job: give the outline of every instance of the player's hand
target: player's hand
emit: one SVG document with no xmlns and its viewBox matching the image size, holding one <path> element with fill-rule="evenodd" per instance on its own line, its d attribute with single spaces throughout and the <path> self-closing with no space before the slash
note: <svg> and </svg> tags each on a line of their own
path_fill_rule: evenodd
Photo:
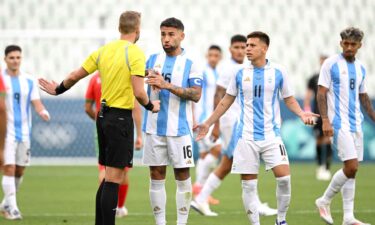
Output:
<svg viewBox="0 0 375 225">
<path fill-rule="evenodd" d="M 141 136 L 137 136 L 135 143 L 135 150 L 139 151 L 143 146 L 143 141 Z"/>
<path fill-rule="evenodd" d="M 194 127 L 193 126 L 193 131 L 197 132 L 196 142 L 197 141 L 202 140 L 207 134 L 209 130 L 209 125 L 205 123 L 201 123 L 203 124 L 199 124 Z"/>
<path fill-rule="evenodd" d="M 56 95 L 56 91 L 55 90 L 56 88 L 59 84 L 54 81 L 52 81 L 50 82 L 42 78 L 39 78 L 38 81 L 41 89 L 47 93 L 51 95 Z"/>
<path fill-rule="evenodd" d="M 152 110 L 153 113 L 156 113 L 160 111 L 160 100 L 155 100 L 153 101 L 152 102 L 152 103 L 154 106 Z"/>
<path fill-rule="evenodd" d="M 334 133 L 333 127 L 332 126 L 328 118 L 324 118 L 323 120 L 322 118 L 322 127 L 323 135 L 328 137 L 332 137 Z"/>
<path fill-rule="evenodd" d="M 319 117 L 321 116 L 318 114 L 317 114 L 310 112 L 302 112 L 300 116 L 300 118 L 305 125 L 314 125 L 316 120 L 314 119 Z"/>
<path fill-rule="evenodd" d="M 153 90 L 163 89 L 167 88 L 167 87 L 169 83 L 164 80 L 163 76 L 157 73 L 153 72 L 147 76 L 148 80 L 147 79 L 146 83 L 152 86 Z"/>
<path fill-rule="evenodd" d="M 214 127 L 211 133 L 211 138 L 213 142 L 217 142 L 215 141 L 219 138 L 220 134 L 220 128 L 218 124 L 216 122 L 214 126 Z"/>
<path fill-rule="evenodd" d="M 43 110 L 38 113 L 41 118 L 45 121 L 48 122 L 50 120 L 50 116 L 49 112 L 45 109 Z"/>
</svg>

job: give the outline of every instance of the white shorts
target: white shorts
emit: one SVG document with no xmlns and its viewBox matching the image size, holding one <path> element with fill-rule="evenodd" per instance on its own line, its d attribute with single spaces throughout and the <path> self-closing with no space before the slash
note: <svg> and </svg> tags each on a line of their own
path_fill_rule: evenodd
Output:
<svg viewBox="0 0 375 225">
<path fill-rule="evenodd" d="M 265 163 L 266 169 L 267 170 L 271 169 L 279 165 L 289 165 L 286 149 L 280 137 L 271 140 L 259 141 L 246 140 L 239 138 L 234 152 L 232 168 L 231 172 L 237 174 L 258 174 L 260 163 L 260 158 L 262 158 Z"/>
<path fill-rule="evenodd" d="M 220 131 L 222 142 L 222 153 L 228 157 L 229 159 L 233 158 L 233 154 L 235 147 L 236 142 L 237 144 L 237 137 L 236 132 L 237 126 L 237 122 L 233 122 L 235 123 L 227 124 L 224 126 L 220 126 Z"/>
<path fill-rule="evenodd" d="M 352 159 L 358 159 L 358 161 L 363 161 L 363 155 L 364 151 L 363 144 L 363 133 L 361 132 L 356 132 L 344 131 L 340 129 L 338 130 L 334 130 L 334 135 L 332 139 L 331 139 L 334 150 L 335 148 L 338 152 L 338 157 L 339 157 L 341 161 L 346 161 Z"/>
<path fill-rule="evenodd" d="M 145 133 L 145 140 L 143 158 L 142 160 L 144 165 L 151 166 L 158 166 L 171 165 L 175 168 L 181 168 L 194 167 L 193 147 L 192 142 L 192 138 L 190 135 L 180 136 L 161 136 Z"/>
<path fill-rule="evenodd" d="M 4 165 L 12 165 L 25 166 L 29 166 L 30 164 L 31 153 L 30 152 L 30 142 L 28 141 L 23 142 L 11 141 L 6 140 L 5 142 L 4 157 Z"/>
<path fill-rule="evenodd" d="M 222 144 L 222 142 L 221 138 L 219 138 L 214 142 L 211 138 L 212 131 L 214 126 L 211 126 L 209 131 L 205 138 L 197 142 L 197 143 L 199 147 L 199 151 L 200 153 L 204 153 L 208 152 L 214 147 Z"/>
</svg>

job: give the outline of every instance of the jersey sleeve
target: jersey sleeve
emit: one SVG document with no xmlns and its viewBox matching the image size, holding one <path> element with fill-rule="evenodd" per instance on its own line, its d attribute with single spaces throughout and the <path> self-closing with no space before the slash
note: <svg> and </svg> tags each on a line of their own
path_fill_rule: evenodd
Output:
<svg viewBox="0 0 375 225">
<path fill-rule="evenodd" d="M 231 79 L 230 72 L 229 70 L 224 67 L 226 66 L 221 65 L 220 67 L 219 65 L 218 72 L 219 76 L 216 84 L 226 89 L 227 89 L 229 82 L 230 84 Z"/>
<path fill-rule="evenodd" d="M 94 72 L 98 69 L 98 61 L 100 57 L 100 54 L 101 48 L 97 50 L 90 54 L 90 56 L 88 56 L 82 65 L 83 69 L 90 74 Z"/>
<path fill-rule="evenodd" d="M 359 87 L 359 93 L 365 93 L 367 92 L 366 83 L 366 70 L 362 65 L 361 67 L 362 77 L 363 75 L 361 83 Z"/>
<path fill-rule="evenodd" d="M 190 87 L 195 86 L 202 86 L 203 74 L 203 70 L 201 66 L 197 63 L 194 61 L 193 60 L 189 75 L 189 85 Z"/>
<path fill-rule="evenodd" d="M 130 45 L 128 51 L 128 56 L 126 56 L 127 64 L 129 65 L 130 69 L 130 75 L 145 76 L 145 71 L 146 67 L 145 56 L 141 49 L 139 48 L 135 45 Z"/>
<path fill-rule="evenodd" d="M 280 89 L 282 98 L 287 98 L 294 95 L 294 91 L 291 83 L 289 79 L 287 71 L 285 69 L 281 69 L 282 81 L 281 87 Z"/>
<path fill-rule="evenodd" d="M 34 79 L 32 79 L 32 84 L 33 82 L 32 86 L 31 99 L 30 97 L 31 101 L 35 100 L 39 100 L 40 98 L 39 89 L 37 83 L 38 82 Z"/>
<path fill-rule="evenodd" d="M 237 76 L 233 76 L 231 80 L 229 81 L 229 85 L 227 85 L 226 93 L 232 96 L 237 96 L 238 92 L 238 83 L 243 81 L 240 81 L 239 78 L 239 74 L 243 72 L 239 71 L 236 75 Z"/>
<path fill-rule="evenodd" d="M 330 65 L 331 64 L 327 62 L 329 61 L 327 60 L 326 59 L 322 66 L 320 72 L 319 76 L 318 85 L 328 88 L 330 87 L 331 81 Z"/>
<path fill-rule="evenodd" d="M 95 76 L 91 78 L 88 86 L 86 92 L 85 97 L 86 101 L 94 101 L 95 99 L 94 90 Z"/>
</svg>

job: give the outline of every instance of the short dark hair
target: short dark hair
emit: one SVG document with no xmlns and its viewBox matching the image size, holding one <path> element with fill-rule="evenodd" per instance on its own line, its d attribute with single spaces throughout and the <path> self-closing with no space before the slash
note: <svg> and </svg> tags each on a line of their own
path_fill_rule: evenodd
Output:
<svg viewBox="0 0 375 225">
<path fill-rule="evenodd" d="M 163 23 L 160 24 L 160 28 L 163 27 L 172 27 L 178 29 L 182 31 L 184 31 L 184 26 L 182 22 L 180 22 L 182 21 L 176 18 L 172 17 L 170 18 L 168 18 L 161 22 Z"/>
<path fill-rule="evenodd" d="M 269 46 L 270 42 L 270 38 L 269 37 L 266 33 L 259 31 L 254 31 L 247 35 L 247 38 L 258 38 L 268 46 Z"/>
<path fill-rule="evenodd" d="M 232 35 L 230 43 L 231 45 L 236 42 L 241 42 L 246 43 L 247 41 L 246 37 L 245 36 L 240 34 L 237 34 L 233 36 Z"/>
<path fill-rule="evenodd" d="M 4 54 L 5 52 L 5 56 L 7 56 L 10 52 L 17 51 L 22 52 L 21 46 L 20 48 L 18 45 L 8 45 L 5 49 Z"/>
<path fill-rule="evenodd" d="M 220 52 L 221 54 L 222 51 L 220 47 L 221 46 L 215 45 L 211 45 L 208 49 L 208 51 L 212 50 L 216 50 Z"/>
<path fill-rule="evenodd" d="M 349 27 L 342 31 L 340 34 L 342 40 L 348 39 L 360 42 L 362 41 L 364 34 L 360 29 L 353 27 Z"/>
</svg>

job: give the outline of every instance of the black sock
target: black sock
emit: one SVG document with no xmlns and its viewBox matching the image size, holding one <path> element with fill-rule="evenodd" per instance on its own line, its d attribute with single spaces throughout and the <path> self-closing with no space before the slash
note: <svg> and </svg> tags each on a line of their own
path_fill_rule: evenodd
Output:
<svg viewBox="0 0 375 225">
<path fill-rule="evenodd" d="M 102 213 L 101 206 L 101 200 L 102 192 L 104 184 L 105 181 L 103 180 L 100 185 L 97 192 L 96 197 L 96 203 L 95 220 L 95 225 L 103 225 Z"/>
<path fill-rule="evenodd" d="M 329 170 L 330 170 L 330 168 L 332 160 L 332 151 L 331 144 L 327 144 L 326 147 L 326 169 Z"/>
<path fill-rule="evenodd" d="M 318 164 L 320 167 L 322 164 L 322 146 L 320 145 L 316 145 L 316 149 L 317 157 L 316 155 Z"/>
<path fill-rule="evenodd" d="M 118 197 L 119 184 L 110 182 L 104 182 L 104 184 L 101 199 L 101 203 L 102 217 L 103 225 L 115 225 L 115 217 L 117 205 Z"/>
</svg>

